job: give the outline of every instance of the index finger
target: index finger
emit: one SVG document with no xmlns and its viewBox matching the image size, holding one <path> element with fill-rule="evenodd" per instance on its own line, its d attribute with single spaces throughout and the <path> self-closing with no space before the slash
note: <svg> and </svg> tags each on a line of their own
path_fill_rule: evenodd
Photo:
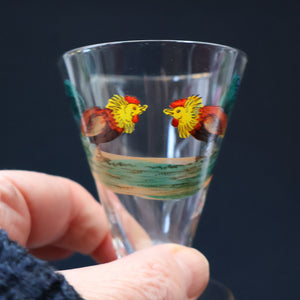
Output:
<svg viewBox="0 0 300 300">
<path fill-rule="evenodd" d="M 24 171 L 0 171 L 0 227 L 4 228 L 12 239 L 16 240 L 22 245 L 30 249 L 44 249 L 43 254 L 47 253 L 47 246 L 50 249 L 60 248 L 71 252 L 76 251 L 87 254 L 91 254 L 99 260 L 103 255 L 105 260 L 111 260 L 115 255 L 112 249 L 108 223 L 101 205 L 82 187 L 78 184 L 68 179 L 64 178 L 40 173 Z"/>
</svg>

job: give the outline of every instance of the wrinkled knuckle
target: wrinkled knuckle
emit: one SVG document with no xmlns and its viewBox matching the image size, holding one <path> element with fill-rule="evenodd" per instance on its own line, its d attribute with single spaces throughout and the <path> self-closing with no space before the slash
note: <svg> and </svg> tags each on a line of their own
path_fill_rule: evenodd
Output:
<svg viewBox="0 0 300 300">
<path fill-rule="evenodd" d="M 159 261 L 150 261 L 145 263 L 145 264 L 140 270 L 139 278 L 141 279 L 141 291 L 139 295 L 144 296 L 139 299 L 160 299 L 165 300 L 184 299 L 180 296 L 182 292 L 180 288 L 181 284 L 176 279 L 178 278 L 171 273 L 167 265 Z"/>
<path fill-rule="evenodd" d="M 4 203 L 10 207 L 12 206 L 17 202 L 15 201 L 21 197 L 20 193 L 14 185 L 7 179 L 2 175 L 0 175 L 0 200 L 3 204 Z"/>
<path fill-rule="evenodd" d="M 0 174 L 0 227 L 7 231 L 11 239 L 16 240 L 22 245 L 25 245 L 30 229 L 31 220 L 29 210 L 27 204 L 23 195 L 13 183 L 7 178 L 4 175 Z"/>
<path fill-rule="evenodd" d="M 141 269 L 141 270 L 145 276 L 155 278 L 167 279 L 171 276 L 167 269 L 167 267 L 165 264 L 160 261 L 152 261 L 145 262 L 144 266 Z"/>
</svg>

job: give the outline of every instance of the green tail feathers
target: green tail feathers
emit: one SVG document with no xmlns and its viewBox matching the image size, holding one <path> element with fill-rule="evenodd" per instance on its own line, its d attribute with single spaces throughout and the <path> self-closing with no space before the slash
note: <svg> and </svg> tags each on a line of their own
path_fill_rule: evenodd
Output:
<svg viewBox="0 0 300 300">
<path fill-rule="evenodd" d="M 231 112 L 235 102 L 237 93 L 240 86 L 240 76 L 236 75 L 234 75 L 234 76 L 229 87 L 229 89 L 225 96 L 221 102 L 221 104 L 224 108 L 224 112 L 228 115 L 230 115 Z"/>
<path fill-rule="evenodd" d="M 66 95 L 71 99 L 71 108 L 74 116 L 76 120 L 80 122 L 81 117 L 81 113 L 85 110 L 85 106 L 83 98 L 81 96 L 72 85 L 70 81 L 69 80 L 65 80 L 64 82 L 65 90 Z"/>
</svg>

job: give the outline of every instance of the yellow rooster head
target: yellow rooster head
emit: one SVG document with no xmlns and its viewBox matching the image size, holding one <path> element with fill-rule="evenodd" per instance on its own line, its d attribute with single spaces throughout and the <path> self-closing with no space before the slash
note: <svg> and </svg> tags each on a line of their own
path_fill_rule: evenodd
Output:
<svg viewBox="0 0 300 300">
<path fill-rule="evenodd" d="M 187 138 L 190 134 L 190 133 L 198 122 L 199 109 L 203 107 L 202 98 L 197 96 L 190 96 L 190 97 L 177 100 L 173 101 L 170 106 L 171 109 L 168 108 L 163 111 L 166 115 L 169 115 L 173 117 L 172 124 L 173 126 L 178 128 L 179 137 L 183 138 Z"/>
<path fill-rule="evenodd" d="M 135 128 L 135 123 L 137 123 L 139 119 L 139 115 L 141 115 L 148 108 L 147 104 L 142 106 L 137 98 L 130 96 L 125 96 L 125 97 L 118 95 L 114 95 L 108 102 L 105 108 L 111 109 L 114 118 L 119 128 L 123 128 L 125 133 L 132 133 Z"/>
</svg>

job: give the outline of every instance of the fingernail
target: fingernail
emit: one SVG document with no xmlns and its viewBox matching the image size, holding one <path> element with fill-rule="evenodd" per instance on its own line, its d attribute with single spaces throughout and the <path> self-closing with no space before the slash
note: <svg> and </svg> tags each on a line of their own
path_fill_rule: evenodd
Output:
<svg viewBox="0 0 300 300">
<path fill-rule="evenodd" d="M 185 280 L 186 278 L 187 296 L 189 298 L 198 298 L 206 288 L 209 278 L 209 264 L 205 256 L 195 249 L 182 246 L 176 245 L 173 249 L 175 259 L 182 270 Z"/>
</svg>

